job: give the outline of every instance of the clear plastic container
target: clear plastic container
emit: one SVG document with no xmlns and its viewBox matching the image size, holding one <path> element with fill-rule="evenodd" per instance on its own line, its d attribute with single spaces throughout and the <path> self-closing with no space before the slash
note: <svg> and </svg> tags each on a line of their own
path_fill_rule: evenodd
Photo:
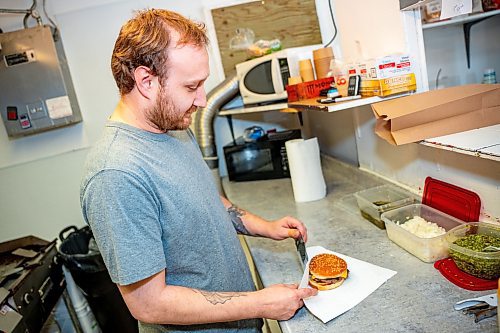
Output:
<svg viewBox="0 0 500 333">
<path fill-rule="evenodd" d="M 381 217 L 385 224 L 387 231 L 388 238 L 401 247 L 421 260 L 430 263 L 448 257 L 448 243 L 445 238 L 446 234 L 429 238 L 421 238 L 401 227 L 401 225 L 417 216 L 421 217 L 428 222 L 432 222 L 448 231 L 465 223 L 458 219 L 433 208 L 422 204 L 413 204 L 383 213 Z"/>
<path fill-rule="evenodd" d="M 366 219 L 374 224 L 381 229 L 385 229 L 385 225 L 381 218 L 382 213 L 409 204 L 414 203 L 414 198 L 409 194 L 390 185 L 383 185 L 380 186 L 364 190 L 354 193 L 356 199 L 362 216 Z"/>
<path fill-rule="evenodd" d="M 454 242 L 463 237 L 470 235 L 489 235 L 495 237 L 500 238 L 500 225 L 483 222 L 471 222 L 448 231 L 446 235 L 446 239 L 449 244 L 450 255 L 459 269 L 474 276 L 485 279 L 495 279 L 500 277 L 500 251 L 486 252 L 471 249 L 457 245 Z"/>
</svg>

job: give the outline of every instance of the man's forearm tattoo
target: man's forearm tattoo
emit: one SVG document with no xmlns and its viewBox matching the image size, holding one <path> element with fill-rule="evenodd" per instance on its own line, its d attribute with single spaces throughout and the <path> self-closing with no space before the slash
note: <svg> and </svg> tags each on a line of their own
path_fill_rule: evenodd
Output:
<svg viewBox="0 0 500 333">
<path fill-rule="evenodd" d="M 241 297 L 246 296 L 246 293 L 240 292 L 210 292 L 201 290 L 193 289 L 195 292 L 199 293 L 203 296 L 204 296 L 207 301 L 214 305 L 220 304 L 224 304 L 232 299 L 236 297 Z"/>
<path fill-rule="evenodd" d="M 241 216 L 245 215 L 246 213 L 245 211 L 233 205 L 226 209 L 229 214 L 234 227 L 238 233 L 245 235 L 251 235 L 249 231 L 245 227 L 241 218 Z"/>
</svg>

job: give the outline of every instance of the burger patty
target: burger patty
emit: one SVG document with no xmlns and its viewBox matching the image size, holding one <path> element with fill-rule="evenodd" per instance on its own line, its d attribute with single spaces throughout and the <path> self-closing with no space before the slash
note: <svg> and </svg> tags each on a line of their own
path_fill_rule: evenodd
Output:
<svg viewBox="0 0 500 333">
<path fill-rule="evenodd" d="M 310 275 L 309 279 L 314 282 L 323 285 L 327 285 L 334 284 L 342 280 L 344 280 L 347 278 L 349 270 L 346 270 L 344 273 L 339 276 L 334 278 L 322 279 L 316 277 L 311 274 Z"/>
<path fill-rule="evenodd" d="M 312 277 L 310 280 L 318 284 L 323 285 L 327 285 L 334 284 L 340 281 L 346 279 L 342 277 L 333 278 L 329 279 L 320 279 Z"/>
</svg>

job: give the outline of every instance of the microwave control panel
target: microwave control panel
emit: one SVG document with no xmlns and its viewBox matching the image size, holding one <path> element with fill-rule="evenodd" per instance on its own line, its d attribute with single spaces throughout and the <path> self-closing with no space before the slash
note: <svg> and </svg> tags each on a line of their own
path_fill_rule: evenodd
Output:
<svg viewBox="0 0 500 333">
<path fill-rule="evenodd" d="M 288 84 L 288 80 L 290 77 L 290 72 L 287 58 L 279 58 L 279 64 L 283 87 L 286 87 Z"/>
</svg>

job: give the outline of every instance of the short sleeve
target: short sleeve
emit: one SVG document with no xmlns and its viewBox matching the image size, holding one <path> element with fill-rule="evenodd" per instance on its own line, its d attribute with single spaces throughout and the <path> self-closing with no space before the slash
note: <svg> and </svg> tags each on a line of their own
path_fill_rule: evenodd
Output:
<svg viewBox="0 0 500 333">
<path fill-rule="evenodd" d="M 84 218 L 91 228 L 113 282 L 123 285 L 131 284 L 149 277 L 165 269 L 166 263 L 162 241 L 162 232 L 159 221 L 159 214 L 160 208 L 153 194 L 133 175 L 123 171 L 115 170 L 103 170 L 94 176 L 85 186 L 82 197 L 82 209 Z"/>
</svg>

